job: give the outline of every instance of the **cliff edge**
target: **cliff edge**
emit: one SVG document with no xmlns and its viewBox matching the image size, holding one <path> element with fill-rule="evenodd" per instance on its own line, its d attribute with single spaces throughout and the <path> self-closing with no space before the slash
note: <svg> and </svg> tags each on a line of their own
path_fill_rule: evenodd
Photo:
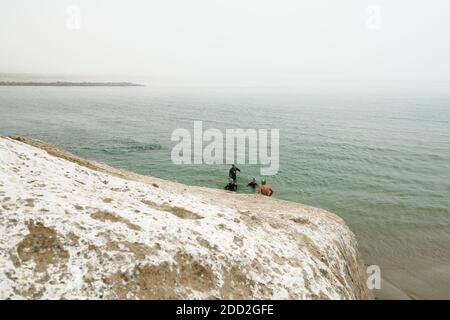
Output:
<svg viewBox="0 0 450 320">
<path fill-rule="evenodd" d="M 372 293 L 367 289 L 365 269 L 359 254 L 355 237 L 341 218 L 324 210 L 290 202 L 253 195 L 235 194 L 220 190 L 189 186 L 112 168 L 104 164 L 82 159 L 42 142 L 22 137 L 1 137 L 0 142 L 0 299 L 355 299 L 372 299 Z"/>
</svg>

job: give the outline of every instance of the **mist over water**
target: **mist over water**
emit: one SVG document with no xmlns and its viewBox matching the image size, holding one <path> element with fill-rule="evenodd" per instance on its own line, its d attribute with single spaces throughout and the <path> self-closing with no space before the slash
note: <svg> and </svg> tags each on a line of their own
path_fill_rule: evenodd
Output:
<svg viewBox="0 0 450 320">
<path fill-rule="evenodd" d="M 221 89 L 191 88 L 187 89 L 151 88 L 110 88 L 0 87 L 0 135 L 23 135 L 49 142 L 85 158 L 98 160 L 113 166 L 145 174 L 193 185 L 223 188 L 228 178 L 228 165 L 203 165 L 175 166 L 170 159 L 171 150 L 175 143 L 169 140 L 174 129 L 185 128 L 192 132 L 194 121 L 202 120 L 204 129 L 213 128 L 224 129 L 231 128 L 274 128 L 280 130 L 280 169 L 277 175 L 268 178 L 276 197 L 328 209 L 344 219 L 356 235 L 366 262 L 381 265 L 384 276 L 415 296 L 424 298 L 430 292 L 442 297 L 450 297 L 450 161 L 450 95 L 381 95 L 359 94 L 332 95 L 306 94 L 297 89 Z M 252 176 L 259 176 L 259 165 L 239 165 L 242 172 L 238 175 L 239 192 L 249 192 L 244 186 Z M 400 280 L 396 274 L 400 270 L 406 274 Z"/>
</svg>

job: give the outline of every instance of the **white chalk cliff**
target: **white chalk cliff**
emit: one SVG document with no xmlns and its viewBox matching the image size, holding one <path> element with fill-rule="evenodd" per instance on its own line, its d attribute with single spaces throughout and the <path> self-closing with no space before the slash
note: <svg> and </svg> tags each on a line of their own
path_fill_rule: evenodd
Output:
<svg viewBox="0 0 450 320">
<path fill-rule="evenodd" d="M 373 294 L 366 288 L 365 268 L 360 258 L 355 237 L 340 217 L 324 210 L 261 196 L 236 194 L 220 190 L 189 186 L 119 170 L 100 163 L 84 160 L 44 143 L 29 138 L 0 138 L 0 299 L 222 299 L 371 299 Z"/>
</svg>

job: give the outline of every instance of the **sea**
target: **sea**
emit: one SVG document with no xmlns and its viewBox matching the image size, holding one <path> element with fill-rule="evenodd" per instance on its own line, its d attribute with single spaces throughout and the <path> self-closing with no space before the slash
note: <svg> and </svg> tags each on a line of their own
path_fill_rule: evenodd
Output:
<svg viewBox="0 0 450 320">
<path fill-rule="evenodd" d="M 326 209 L 342 217 L 355 234 L 365 263 L 380 266 L 383 287 L 374 294 L 381 297 L 403 296 L 414 299 L 450 298 L 450 94 L 338 93 L 309 93 L 298 88 L 142 87 L 0 87 L 0 135 L 22 135 L 49 142 L 82 157 L 140 173 L 187 184 L 221 189 L 227 184 L 229 164 L 207 164 L 175 165 L 171 158 L 171 151 L 177 142 L 170 140 L 174 130 L 183 128 L 193 133 L 194 121 L 202 121 L 204 130 L 215 128 L 223 132 L 227 129 L 279 129 L 279 169 L 276 175 L 265 177 L 274 191 L 274 197 Z M 238 164 L 238 192 L 251 193 L 245 186 L 252 177 L 261 178 L 260 164 Z"/>
</svg>

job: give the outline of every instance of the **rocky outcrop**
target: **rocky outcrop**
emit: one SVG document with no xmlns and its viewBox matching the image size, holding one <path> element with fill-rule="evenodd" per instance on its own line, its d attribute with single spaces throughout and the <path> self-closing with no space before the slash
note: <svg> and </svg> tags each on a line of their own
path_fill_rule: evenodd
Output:
<svg viewBox="0 0 450 320">
<path fill-rule="evenodd" d="M 0 138 L 0 299 L 173 299 L 186 298 L 205 299 L 369 299 L 373 296 L 366 288 L 365 269 L 360 259 L 354 235 L 339 217 L 323 210 L 295 203 L 251 195 L 234 194 L 220 190 L 188 186 L 111 168 L 104 164 L 84 160 L 39 141 L 23 138 Z"/>
</svg>

